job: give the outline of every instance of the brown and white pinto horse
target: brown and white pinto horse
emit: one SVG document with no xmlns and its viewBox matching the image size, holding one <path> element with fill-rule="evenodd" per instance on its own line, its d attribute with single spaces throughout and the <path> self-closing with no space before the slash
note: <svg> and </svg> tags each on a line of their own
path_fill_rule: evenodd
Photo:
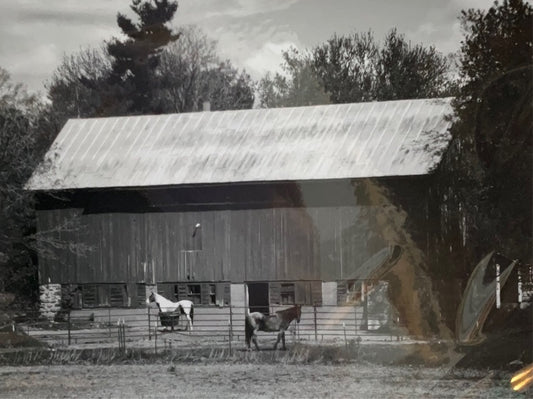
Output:
<svg viewBox="0 0 533 399">
<path fill-rule="evenodd" d="M 247 348 L 250 349 L 250 344 L 252 341 L 259 352 L 256 333 L 257 331 L 274 332 L 278 331 L 278 335 L 276 343 L 274 345 L 274 351 L 277 347 L 278 343 L 282 340 L 283 350 L 286 350 L 285 341 L 285 332 L 294 318 L 299 324 L 301 315 L 301 305 L 296 305 L 296 306 L 283 310 L 278 311 L 273 315 L 265 315 L 259 312 L 255 312 L 245 315 L 245 336 Z"/>
<path fill-rule="evenodd" d="M 193 325 L 194 309 L 193 302 L 189 300 L 183 300 L 176 302 L 172 302 L 161 295 L 154 292 L 151 293 L 147 300 L 147 304 L 154 303 L 156 304 L 159 310 L 159 314 L 161 323 L 164 327 L 171 327 L 174 331 L 174 319 L 179 319 L 179 315 L 185 315 L 188 321 L 187 326 L 189 331 L 193 331 Z"/>
</svg>

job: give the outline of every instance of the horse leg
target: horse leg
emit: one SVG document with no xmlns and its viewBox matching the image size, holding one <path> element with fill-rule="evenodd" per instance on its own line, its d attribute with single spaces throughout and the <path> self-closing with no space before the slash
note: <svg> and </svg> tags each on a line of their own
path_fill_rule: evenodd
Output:
<svg viewBox="0 0 533 399">
<path fill-rule="evenodd" d="M 277 336 L 277 340 L 275 344 L 274 343 L 274 348 L 272 349 L 276 350 L 277 349 L 277 345 L 278 345 L 281 339 L 282 335 L 282 331 L 281 331 L 279 332 L 278 332 Z"/>
<path fill-rule="evenodd" d="M 252 342 L 253 342 L 255 346 L 257 351 L 260 351 L 257 341 L 257 337 L 256 332 L 258 331 L 258 327 L 256 330 L 255 328 L 252 334 Z"/>
<path fill-rule="evenodd" d="M 188 329 L 189 333 L 191 333 L 193 329 L 193 326 L 191 318 L 189 314 L 186 314 L 187 322 L 187 331 Z"/>
</svg>

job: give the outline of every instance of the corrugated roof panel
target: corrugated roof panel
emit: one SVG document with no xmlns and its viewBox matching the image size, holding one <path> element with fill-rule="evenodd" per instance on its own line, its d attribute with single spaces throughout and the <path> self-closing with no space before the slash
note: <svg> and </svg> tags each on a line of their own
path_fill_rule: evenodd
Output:
<svg viewBox="0 0 533 399">
<path fill-rule="evenodd" d="M 46 155 L 45 160 L 27 183 L 27 188 L 33 190 L 121 187 L 266 181 L 352 178 L 427 174 L 435 167 L 450 138 L 448 130 L 451 122 L 445 117 L 451 113 L 450 98 L 284 108 L 192 113 L 167 115 L 79 119 L 73 119 L 68 121 Z"/>
</svg>

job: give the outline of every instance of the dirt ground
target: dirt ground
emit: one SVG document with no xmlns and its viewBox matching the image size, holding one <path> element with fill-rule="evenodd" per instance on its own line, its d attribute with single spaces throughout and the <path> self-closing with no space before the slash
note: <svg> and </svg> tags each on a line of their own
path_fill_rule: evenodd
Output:
<svg viewBox="0 0 533 399">
<path fill-rule="evenodd" d="M 92 365 L 60 366 L 0 367 L 0 398 L 210 398 L 419 398 L 524 398 L 528 395 L 513 392 L 509 385 L 510 373 L 467 370 L 454 372 L 441 368 L 425 368 L 401 366 L 382 366 L 366 364 L 333 365 L 313 364 L 300 365 L 280 364 L 238 364 L 228 362 L 209 364 L 176 364 L 122 365 L 96 366 Z"/>
</svg>

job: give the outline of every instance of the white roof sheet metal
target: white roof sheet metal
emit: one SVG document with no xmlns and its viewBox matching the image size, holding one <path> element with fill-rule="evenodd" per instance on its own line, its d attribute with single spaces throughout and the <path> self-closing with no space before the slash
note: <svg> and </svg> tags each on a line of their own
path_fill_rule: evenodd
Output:
<svg viewBox="0 0 533 399">
<path fill-rule="evenodd" d="M 44 161 L 29 180 L 26 187 L 31 190 L 50 190 L 115 187 L 137 187 L 169 185 L 272 181 L 286 181 L 416 175 L 427 174 L 437 165 L 450 137 L 451 98 L 344 104 L 270 109 L 261 109 L 85 119 L 72 119 L 67 122 L 46 154 Z"/>
</svg>

